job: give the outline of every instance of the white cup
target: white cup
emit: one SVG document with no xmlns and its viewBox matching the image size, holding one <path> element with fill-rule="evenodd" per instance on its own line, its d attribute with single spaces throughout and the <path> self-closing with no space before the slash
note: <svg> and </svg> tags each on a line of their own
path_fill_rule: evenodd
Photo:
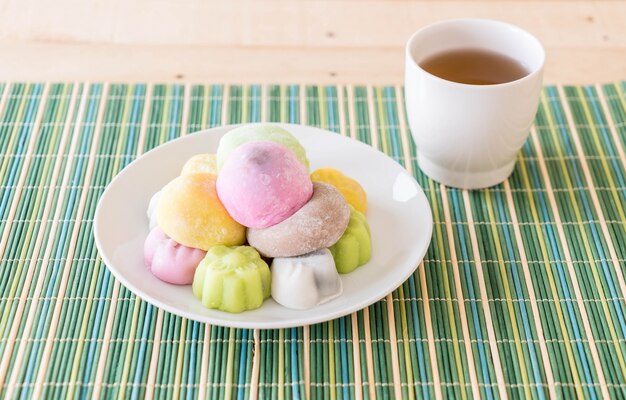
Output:
<svg viewBox="0 0 626 400">
<path fill-rule="evenodd" d="M 423 172 L 432 178 L 448 186 L 467 189 L 477 189 L 492 186 L 505 180 L 513 170 L 517 153 L 528 136 L 529 129 L 536 113 L 542 86 L 542 77 L 545 55 L 543 48 L 539 41 L 529 33 L 515 26 L 499 21 L 480 19 L 459 19 L 439 22 L 425 27 L 413 34 L 406 46 L 405 89 L 406 109 L 411 131 L 417 147 L 418 163 Z M 438 53 L 456 49 L 471 49 L 489 50 L 505 55 L 521 63 L 529 73 L 520 79 L 500 84 L 486 85 L 463 84 L 442 79 L 425 71 L 418 65 L 425 59 Z"/>
</svg>

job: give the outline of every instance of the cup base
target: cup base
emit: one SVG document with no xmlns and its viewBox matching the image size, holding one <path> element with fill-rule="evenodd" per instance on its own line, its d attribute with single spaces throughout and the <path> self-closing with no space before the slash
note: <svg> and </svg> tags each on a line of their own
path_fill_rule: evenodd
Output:
<svg viewBox="0 0 626 400">
<path fill-rule="evenodd" d="M 462 189 L 481 189 L 496 185 L 506 180 L 513 170 L 515 165 L 515 160 L 504 166 L 494 170 L 482 172 L 461 172 L 447 169 L 436 164 L 418 152 L 417 157 L 418 164 L 421 170 L 429 177 L 447 186 Z"/>
</svg>

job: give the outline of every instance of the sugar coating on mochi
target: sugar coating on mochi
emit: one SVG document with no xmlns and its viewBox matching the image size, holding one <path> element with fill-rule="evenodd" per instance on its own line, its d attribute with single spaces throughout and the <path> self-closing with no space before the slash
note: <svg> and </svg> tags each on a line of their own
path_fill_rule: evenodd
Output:
<svg viewBox="0 0 626 400">
<path fill-rule="evenodd" d="M 274 258 L 271 267 L 272 276 L 271 289 L 272 298 L 281 305 L 293 309 L 309 309 L 329 301 L 341 295 L 343 288 L 342 282 L 337 272 L 333 258 L 328 249 L 322 249 L 301 256 L 282 258 Z"/>
<path fill-rule="evenodd" d="M 308 253 L 331 246 L 340 238 L 348 225 L 350 217 L 350 209 L 346 201 L 339 191 L 332 186 L 324 183 L 313 182 L 313 194 L 310 200 L 290 217 L 275 225 L 262 229 L 249 228 L 247 232 L 247 237 L 249 244 L 257 249 L 264 257 L 291 257 Z"/>
<path fill-rule="evenodd" d="M 182 168 L 181 175 L 187 175 L 197 173 L 206 173 L 218 175 L 217 174 L 216 155 L 214 154 L 203 153 L 195 155 L 189 159 L 187 161 Z"/>
<path fill-rule="evenodd" d="M 228 247 L 224 246 L 214 246 L 209 251 L 198 267 L 195 274 L 192 287 L 194 296 L 200 300 L 205 307 L 235 313 L 255 309 L 261 306 L 264 300 L 270 296 L 271 290 L 271 274 L 268 266 L 255 249 L 249 246 Z"/>
<path fill-rule="evenodd" d="M 245 243 L 245 228 L 234 220 L 228 213 L 220 201 L 216 191 L 216 176 L 211 174 L 200 174 L 181 175 L 166 185 L 161 191 L 161 195 L 157 207 L 157 218 L 159 227 L 169 236 L 177 242 L 187 246 L 207 250 L 215 245 L 239 245 Z"/>
<path fill-rule="evenodd" d="M 309 162 L 304 148 L 294 136 L 286 130 L 276 125 L 268 124 L 249 124 L 234 129 L 225 134 L 220 140 L 216 154 L 218 171 L 220 170 L 233 151 L 240 146 L 246 143 L 254 141 L 270 141 L 281 145 L 289 149 L 308 171 L 309 167 Z"/>
<path fill-rule="evenodd" d="M 144 264 L 158 279 L 172 284 L 185 285 L 192 284 L 196 268 L 205 256 L 206 252 L 201 250 L 184 246 L 176 242 L 169 237 L 157 226 L 149 234 L 144 243 Z"/>
<path fill-rule="evenodd" d="M 272 142 L 262 141 L 257 141 L 244 144 L 234 150 L 220 171 L 217 180 L 217 193 L 224 206 L 235 220 L 246 227 L 259 228 L 264 228 L 277 224 L 289 217 L 303 206 L 311 197 L 313 189 L 312 183 L 307 170 L 296 158 L 293 153 L 283 146 Z"/>
<path fill-rule="evenodd" d="M 149 229 L 151 230 L 158 226 L 156 212 L 161 193 L 161 191 L 157 191 L 151 198 L 148 207 L 147 211 L 147 215 L 149 222 Z"/>
<path fill-rule="evenodd" d="M 350 209 L 350 220 L 347 228 L 339 240 L 329 248 L 333 256 L 338 272 L 342 274 L 350 272 L 369 261 L 371 257 L 371 237 L 369 225 L 364 215 L 351 206 Z"/>
</svg>

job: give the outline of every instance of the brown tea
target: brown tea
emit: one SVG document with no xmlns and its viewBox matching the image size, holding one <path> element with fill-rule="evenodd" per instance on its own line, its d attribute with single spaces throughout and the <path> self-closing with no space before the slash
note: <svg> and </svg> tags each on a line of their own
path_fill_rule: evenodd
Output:
<svg viewBox="0 0 626 400">
<path fill-rule="evenodd" d="M 480 85 L 490 85 L 510 82 L 522 78 L 528 74 L 527 69 L 520 63 L 514 59 L 500 53 L 482 49 L 465 48 L 467 49 L 458 49 L 441 52 L 427 58 L 419 64 L 421 68 L 438 77 L 447 80 L 465 84 Z"/>
</svg>

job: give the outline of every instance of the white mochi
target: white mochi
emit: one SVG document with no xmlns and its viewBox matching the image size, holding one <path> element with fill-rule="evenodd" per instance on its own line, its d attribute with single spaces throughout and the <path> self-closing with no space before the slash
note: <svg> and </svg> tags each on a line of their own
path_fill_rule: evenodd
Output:
<svg viewBox="0 0 626 400">
<path fill-rule="evenodd" d="M 149 203 L 147 211 L 147 216 L 149 220 L 149 227 L 150 231 L 158 226 L 156 214 L 157 206 L 161 196 L 161 191 L 157 191 L 152 197 Z"/>
<path fill-rule="evenodd" d="M 327 249 L 321 249 L 301 256 L 278 258 L 274 258 L 271 267 L 272 276 L 271 287 L 271 294 L 275 301 L 288 308 L 295 309 L 309 309 L 333 299 L 341 294 L 343 289 L 342 282 L 336 269 L 331 252 Z"/>
</svg>

